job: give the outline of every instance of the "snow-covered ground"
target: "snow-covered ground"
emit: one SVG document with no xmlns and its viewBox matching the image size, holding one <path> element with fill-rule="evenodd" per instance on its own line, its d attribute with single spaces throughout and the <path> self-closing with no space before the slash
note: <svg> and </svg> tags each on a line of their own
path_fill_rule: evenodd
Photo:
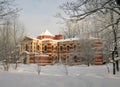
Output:
<svg viewBox="0 0 120 87">
<path fill-rule="evenodd" d="M 120 85 L 120 72 L 116 72 L 118 73 L 116 75 L 112 75 L 112 64 L 107 65 L 101 65 L 97 66 L 93 65 L 89 67 L 88 67 L 85 65 L 72 66 L 56 65 L 41 66 L 41 71 L 39 76 L 37 73 L 37 69 L 38 69 L 37 65 L 32 64 L 28 65 L 19 65 L 16 71 L 14 68 L 14 65 L 11 65 L 9 72 L 4 72 L 2 68 L 2 66 L 0 66 L 0 87 L 119 87 Z M 108 73 L 107 66 L 109 67 L 110 71 L 110 73 Z M 66 75 L 66 68 L 68 72 L 68 75 Z"/>
</svg>

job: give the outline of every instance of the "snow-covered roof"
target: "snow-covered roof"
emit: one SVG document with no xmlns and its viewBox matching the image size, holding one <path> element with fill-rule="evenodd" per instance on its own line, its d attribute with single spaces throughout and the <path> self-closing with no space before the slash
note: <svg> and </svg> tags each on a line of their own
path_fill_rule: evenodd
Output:
<svg viewBox="0 0 120 87">
<path fill-rule="evenodd" d="M 51 36 L 55 36 L 52 34 L 47 30 L 46 31 L 41 33 L 40 35 L 42 36 L 46 35 Z"/>
<path fill-rule="evenodd" d="M 58 42 L 64 42 L 69 41 L 82 40 L 87 38 L 83 38 L 79 37 L 81 38 L 75 37 L 74 38 L 70 38 L 59 40 L 55 40 Z M 88 38 L 87 39 L 93 40 L 98 39 L 100 38 L 96 38 L 91 36 Z"/>
<path fill-rule="evenodd" d="M 25 36 L 25 37 L 35 40 L 39 40 L 39 39 L 31 37 L 32 36 Z"/>
<path fill-rule="evenodd" d="M 76 38 L 71 38 L 59 40 L 56 41 L 58 42 L 63 42 L 70 41 L 79 40 L 79 38 L 75 37 Z"/>
</svg>

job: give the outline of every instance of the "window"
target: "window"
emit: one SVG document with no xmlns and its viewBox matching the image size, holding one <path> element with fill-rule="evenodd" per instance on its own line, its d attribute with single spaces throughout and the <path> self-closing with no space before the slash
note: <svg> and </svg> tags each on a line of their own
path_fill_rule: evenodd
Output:
<svg viewBox="0 0 120 87">
<path fill-rule="evenodd" d="M 56 47 L 56 51 L 58 51 L 57 45 Z"/>
<path fill-rule="evenodd" d="M 67 45 L 67 51 L 71 50 L 70 49 L 69 45 L 68 47 Z"/>
<path fill-rule="evenodd" d="M 45 46 L 44 49 L 44 51 L 47 51 L 47 46 Z"/>
<path fill-rule="evenodd" d="M 52 52 L 54 50 L 54 46 L 52 46 Z"/>
<path fill-rule="evenodd" d="M 74 45 L 74 51 L 76 51 L 77 47 L 78 46 Z"/>
<path fill-rule="evenodd" d="M 77 62 L 77 56 L 74 56 L 74 62 Z"/>
<path fill-rule="evenodd" d="M 37 49 L 38 50 L 40 50 L 40 46 L 38 44 Z"/>
<path fill-rule="evenodd" d="M 62 45 L 61 47 L 60 45 L 60 51 L 64 50 L 63 49 Z"/>
<path fill-rule="evenodd" d="M 27 52 L 28 50 L 28 45 L 26 43 L 26 47 L 25 48 Z"/>
</svg>

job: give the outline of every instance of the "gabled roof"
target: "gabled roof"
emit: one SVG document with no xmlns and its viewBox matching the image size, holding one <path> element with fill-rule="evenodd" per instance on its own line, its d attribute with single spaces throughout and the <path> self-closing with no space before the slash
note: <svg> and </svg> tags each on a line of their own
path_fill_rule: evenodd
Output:
<svg viewBox="0 0 120 87">
<path fill-rule="evenodd" d="M 45 35 L 51 36 L 55 36 L 52 34 L 47 30 L 46 31 L 40 34 L 40 36 L 47 36 Z"/>
</svg>

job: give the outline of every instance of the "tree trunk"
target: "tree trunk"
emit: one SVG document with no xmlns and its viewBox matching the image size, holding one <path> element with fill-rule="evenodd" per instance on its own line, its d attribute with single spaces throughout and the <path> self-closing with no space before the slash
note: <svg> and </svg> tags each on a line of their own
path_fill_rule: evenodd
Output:
<svg viewBox="0 0 120 87">
<path fill-rule="evenodd" d="M 113 63 L 113 73 L 115 76 L 116 72 L 115 67 L 115 63 Z"/>
<path fill-rule="evenodd" d="M 116 70 L 119 71 L 119 61 L 117 59 L 116 64 Z"/>
<path fill-rule="evenodd" d="M 115 46 L 114 44 L 114 50 L 112 54 L 113 64 L 113 74 L 115 74 L 115 71 L 117 67 L 117 71 L 119 71 L 118 67 L 119 69 L 119 63 L 116 61 L 115 61 L 114 57 L 118 57 L 116 56 L 118 52 L 117 47 L 117 27 L 118 29 L 117 25 L 112 25 L 112 27 L 114 38 L 114 42 Z M 110 12 L 111 19 L 111 23 L 114 23 L 114 14 L 112 10 Z M 112 4 L 111 2 L 110 5 Z M 116 64 L 116 67 L 115 66 Z"/>
<path fill-rule="evenodd" d="M 114 60 L 115 62 L 114 57 L 114 52 L 113 50 L 112 54 L 113 66 L 113 73 L 115 76 L 116 72 L 115 67 L 115 63 Z"/>
</svg>

